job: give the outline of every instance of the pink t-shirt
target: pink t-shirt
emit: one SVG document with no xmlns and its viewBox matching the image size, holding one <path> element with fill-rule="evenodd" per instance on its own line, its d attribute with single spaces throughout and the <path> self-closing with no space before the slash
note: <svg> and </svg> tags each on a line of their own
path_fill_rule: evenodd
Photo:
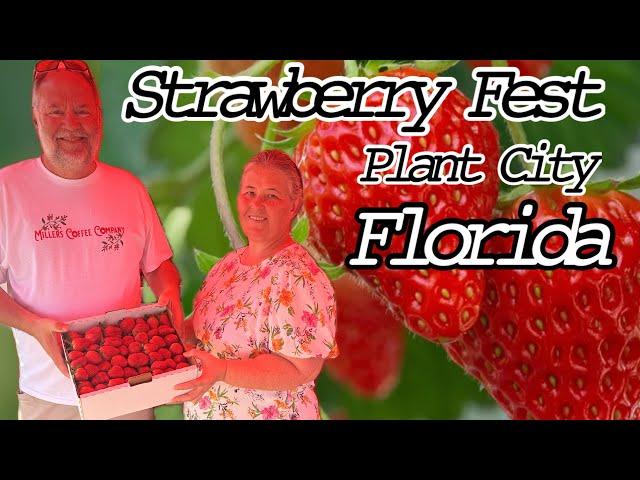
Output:
<svg viewBox="0 0 640 480">
<path fill-rule="evenodd" d="M 100 162 L 92 174 L 82 179 L 70 180 L 59 177 L 45 168 L 39 157 L 15 163 L 0 170 L 0 283 L 6 282 L 8 292 L 16 302 L 40 316 L 66 321 L 119 309 L 136 307 L 141 304 L 141 271 L 150 273 L 173 254 L 153 204 L 143 184 L 129 172 Z M 36 340 L 25 332 L 13 329 L 20 366 L 20 389 L 33 396 L 55 403 L 77 405 L 77 397 L 71 380 L 61 374 Z"/>
<path fill-rule="evenodd" d="M 239 256 L 245 248 L 229 253 L 211 269 L 194 301 L 193 323 L 199 347 L 220 359 L 248 359 L 260 354 L 275 353 L 290 357 L 305 358 L 334 358 L 338 350 L 335 342 L 336 308 L 333 288 L 328 278 L 305 249 L 298 244 L 292 244 L 256 265 L 248 266 L 241 264 Z M 313 381 L 292 390 L 274 391 L 241 388 L 219 381 L 197 402 L 184 403 L 185 419 L 320 419 L 319 409 Z"/>
</svg>

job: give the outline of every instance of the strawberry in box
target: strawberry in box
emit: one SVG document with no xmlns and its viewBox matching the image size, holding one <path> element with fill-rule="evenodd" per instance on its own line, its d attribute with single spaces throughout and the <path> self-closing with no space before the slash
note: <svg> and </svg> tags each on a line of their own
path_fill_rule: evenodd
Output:
<svg viewBox="0 0 640 480">
<path fill-rule="evenodd" d="M 122 310 L 75 321 L 70 324 L 71 331 L 64 335 L 64 346 L 67 362 L 78 393 L 82 418 L 105 419 L 164 404 L 174 397 L 173 387 L 177 384 L 195 378 L 197 374 L 197 368 L 187 362 L 182 354 L 185 349 L 172 324 L 168 311 L 165 306 L 154 304 L 128 310 Z"/>
</svg>

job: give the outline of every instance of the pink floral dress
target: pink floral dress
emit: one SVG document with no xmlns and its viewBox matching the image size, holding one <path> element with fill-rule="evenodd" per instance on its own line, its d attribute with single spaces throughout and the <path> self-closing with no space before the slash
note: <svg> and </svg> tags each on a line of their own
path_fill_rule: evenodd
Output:
<svg viewBox="0 0 640 480">
<path fill-rule="evenodd" d="M 335 341 L 336 311 L 334 292 L 330 281 L 311 256 L 301 245 L 293 243 L 257 265 L 245 266 L 238 259 L 246 247 L 229 253 L 210 270 L 194 300 L 193 324 L 198 342 L 198 347 L 222 359 L 249 359 L 265 353 L 275 353 L 290 357 L 305 358 L 320 357 L 330 359 L 338 355 Z M 197 402 L 184 403 L 185 419 L 320 419 L 319 408 L 313 381 L 288 391 L 273 391 L 241 388 L 219 381 Z"/>
</svg>

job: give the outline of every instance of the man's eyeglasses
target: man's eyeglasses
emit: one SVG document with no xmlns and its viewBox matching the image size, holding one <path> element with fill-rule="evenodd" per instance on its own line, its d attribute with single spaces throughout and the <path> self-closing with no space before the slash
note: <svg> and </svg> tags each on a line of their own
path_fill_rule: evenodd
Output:
<svg viewBox="0 0 640 480">
<path fill-rule="evenodd" d="M 80 60 L 40 60 L 35 66 L 33 75 L 33 79 L 36 80 L 39 76 L 48 72 L 60 69 L 65 69 L 71 71 L 75 71 L 84 74 L 93 83 L 93 79 L 89 67 L 84 61 Z"/>
</svg>

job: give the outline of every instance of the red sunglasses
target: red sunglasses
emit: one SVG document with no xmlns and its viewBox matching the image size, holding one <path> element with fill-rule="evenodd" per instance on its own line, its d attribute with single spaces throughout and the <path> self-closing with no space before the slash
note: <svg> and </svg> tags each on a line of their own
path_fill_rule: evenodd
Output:
<svg viewBox="0 0 640 480">
<path fill-rule="evenodd" d="M 42 74 L 60 69 L 65 69 L 71 71 L 75 71 L 84 74 L 87 78 L 93 82 L 93 80 L 88 64 L 81 60 L 42 60 L 37 62 L 34 69 L 33 78 L 34 80 Z M 62 63 L 63 68 L 59 67 Z"/>
</svg>

